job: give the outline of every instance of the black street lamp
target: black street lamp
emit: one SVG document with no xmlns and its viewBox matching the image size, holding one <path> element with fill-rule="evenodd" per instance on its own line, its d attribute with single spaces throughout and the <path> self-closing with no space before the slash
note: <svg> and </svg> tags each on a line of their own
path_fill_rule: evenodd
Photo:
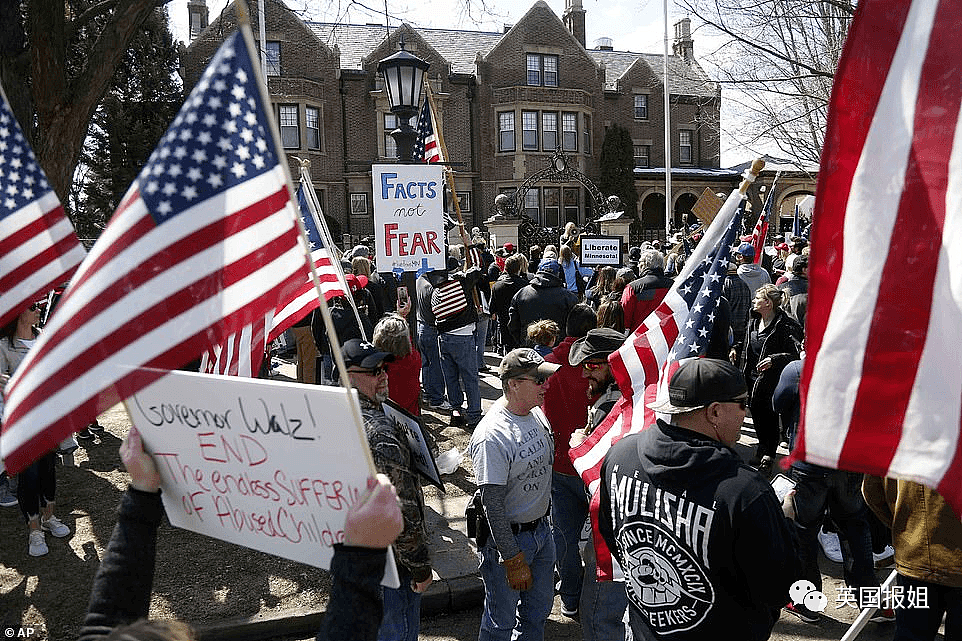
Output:
<svg viewBox="0 0 962 641">
<path fill-rule="evenodd" d="M 401 50 L 379 62 L 378 71 L 382 76 L 387 91 L 392 113 L 397 117 L 398 127 L 390 133 L 396 144 L 398 161 L 404 163 L 413 163 L 413 150 L 417 134 L 416 130 L 410 126 L 409 120 L 418 114 L 425 73 L 429 67 L 429 63 L 404 50 L 403 36 L 399 44 Z"/>
</svg>

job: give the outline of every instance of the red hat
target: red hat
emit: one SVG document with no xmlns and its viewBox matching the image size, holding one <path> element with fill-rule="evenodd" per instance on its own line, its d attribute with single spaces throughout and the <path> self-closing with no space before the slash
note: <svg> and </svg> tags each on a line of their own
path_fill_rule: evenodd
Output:
<svg viewBox="0 0 962 641">
<path fill-rule="evenodd" d="M 515 246 L 513 243 L 507 242 L 508 243 L 504 243 L 503 247 L 506 251 L 511 252 L 515 251 Z"/>
<path fill-rule="evenodd" d="M 345 277 L 348 285 L 352 292 L 357 291 L 365 287 L 368 283 L 368 279 L 366 276 L 362 275 L 347 274 Z"/>
<path fill-rule="evenodd" d="M 789 250 L 789 246 L 785 243 L 784 242 L 774 245 L 775 249 L 779 251 L 785 251 Z"/>
</svg>

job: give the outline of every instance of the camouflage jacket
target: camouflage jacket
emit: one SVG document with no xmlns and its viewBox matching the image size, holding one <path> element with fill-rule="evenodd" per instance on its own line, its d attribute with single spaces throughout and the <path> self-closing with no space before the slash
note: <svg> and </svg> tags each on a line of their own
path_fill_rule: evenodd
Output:
<svg viewBox="0 0 962 641">
<path fill-rule="evenodd" d="M 395 555 L 400 566 L 410 572 L 414 581 L 422 582 L 432 575 L 424 521 L 424 500 L 420 477 L 413 467 L 411 450 L 406 438 L 392 420 L 386 415 L 381 407 L 359 394 L 361 410 L 366 434 L 374 462 L 378 472 L 387 475 L 396 489 L 404 520 L 404 528 L 394 544 Z"/>
</svg>

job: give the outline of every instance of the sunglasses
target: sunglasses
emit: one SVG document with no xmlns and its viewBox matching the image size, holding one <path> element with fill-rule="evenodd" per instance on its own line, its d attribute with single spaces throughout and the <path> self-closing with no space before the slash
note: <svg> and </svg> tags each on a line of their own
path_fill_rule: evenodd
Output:
<svg viewBox="0 0 962 641">
<path fill-rule="evenodd" d="M 548 376 L 542 376 L 535 377 L 518 377 L 518 380 L 525 380 L 533 382 L 537 385 L 543 385 L 548 380 Z"/>
<path fill-rule="evenodd" d="M 36 303 L 31 304 L 29 308 L 29 311 L 39 311 L 41 308 L 40 303 L 34 302 Z"/>
<path fill-rule="evenodd" d="M 748 408 L 748 398 L 735 399 L 724 401 L 719 402 L 726 403 L 733 403 L 739 405 L 740 409 L 745 410 Z"/>
<path fill-rule="evenodd" d="M 387 368 L 383 363 L 377 367 L 372 369 L 364 369 L 348 370 L 349 373 L 360 374 L 375 377 L 381 376 L 383 374 L 387 374 Z"/>
<path fill-rule="evenodd" d="M 585 370 L 592 371 L 598 370 L 607 365 L 607 361 L 597 362 L 593 362 L 587 361 L 582 364 L 582 366 Z"/>
</svg>

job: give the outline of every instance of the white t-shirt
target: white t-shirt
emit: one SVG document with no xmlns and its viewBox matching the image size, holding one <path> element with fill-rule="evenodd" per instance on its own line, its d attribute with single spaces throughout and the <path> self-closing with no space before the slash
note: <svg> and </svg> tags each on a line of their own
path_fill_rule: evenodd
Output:
<svg viewBox="0 0 962 641">
<path fill-rule="evenodd" d="M 547 420 L 539 407 L 533 408 L 527 416 L 517 416 L 507 410 L 502 400 L 491 407 L 474 431 L 469 446 L 469 452 L 473 462 L 478 485 L 506 485 L 505 516 L 512 524 L 529 522 L 546 515 L 550 502 L 554 443 Z"/>
</svg>

